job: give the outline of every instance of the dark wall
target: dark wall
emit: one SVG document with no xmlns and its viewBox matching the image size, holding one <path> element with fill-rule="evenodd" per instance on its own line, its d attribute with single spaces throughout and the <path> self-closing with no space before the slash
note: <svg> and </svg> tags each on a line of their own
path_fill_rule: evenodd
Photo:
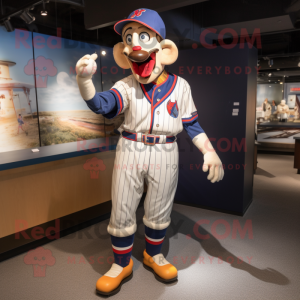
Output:
<svg viewBox="0 0 300 300">
<path fill-rule="evenodd" d="M 92 29 L 99 28 L 107 26 L 112 25 L 116 22 L 122 19 L 126 19 L 131 12 L 137 9 L 142 8 L 146 8 L 154 10 L 160 12 L 173 9 L 200 2 L 206 1 L 208 0 L 168 0 L 160 1 L 162 0 L 143 1 L 139 0 L 123 1 L 119 1 L 117 4 L 113 1 L 86 0 L 84 9 L 85 17 L 85 27 L 88 29 Z"/>
<path fill-rule="evenodd" d="M 253 156 L 255 109 L 256 85 L 256 69 L 257 53 L 256 49 L 249 50 L 246 45 L 242 50 L 238 44 L 235 48 L 229 50 L 219 47 L 213 50 L 205 49 L 198 49 L 184 50 L 179 53 L 179 57 L 176 63 L 168 67 L 168 70 L 186 79 L 191 86 L 193 98 L 199 114 L 199 122 L 209 137 L 214 139 L 212 143 L 224 165 L 225 171 L 225 176 L 223 180 L 213 184 L 206 179 L 207 173 L 202 172 L 203 157 L 193 144 L 187 134 L 183 132 L 179 135 L 178 140 L 180 152 L 180 170 L 179 181 L 175 201 L 241 214 L 251 201 L 252 197 L 253 163 Z M 239 109 L 238 116 L 232 116 L 233 109 Z M 251 67 L 251 73 L 246 75 L 245 68 Z M 239 106 L 234 106 L 234 102 L 239 102 Z M 210 67 L 210 73 L 205 70 Z M 241 74 L 236 74 L 242 69 Z"/>
<path fill-rule="evenodd" d="M 256 106 L 257 84 L 257 76 L 256 72 L 252 72 L 248 75 L 247 90 L 247 104 L 246 123 L 246 127 L 245 131 L 246 137 L 247 152 L 245 154 L 245 164 L 250 167 L 253 166 L 254 154 L 254 145 L 255 133 L 256 111 Z M 253 172 L 244 172 L 244 188 L 243 211 L 247 209 L 251 202 L 253 195 Z M 255 66 L 257 62 L 257 49 L 253 49 L 249 50 L 248 63 L 249 66 Z"/>
</svg>

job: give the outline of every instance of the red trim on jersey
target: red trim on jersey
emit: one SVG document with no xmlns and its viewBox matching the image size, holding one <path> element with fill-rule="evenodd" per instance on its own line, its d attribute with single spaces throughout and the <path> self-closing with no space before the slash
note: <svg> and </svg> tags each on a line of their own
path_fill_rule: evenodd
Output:
<svg viewBox="0 0 300 300">
<path fill-rule="evenodd" d="M 134 141 L 137 141 L 137 134 L 136 133 L 132 133 L 134 136 L 135 134 L 135 139 L 132 139 L 123 135 L 122 136 L 123 138 Z"/>
<path fill-rule="evenodd" d="M 123 108 L 123 102 L 122 97 L 118 91 L 118 90 L 114 88 L 110 89 L 115 92 L 119 100 L 119 110 L 117 114 L 118 115 L 122 112 Z"/>
<path fill-rule="evenodd" d="M 155 108 L 159 105 L 158 104 L 162 103 L 165 98 L 168 97 L 171 92 L 174 88 L 175 85 L 177 81 L 177 75 L 174 74 L 174 81 L 170 89 L 166 95 L 165 93 L 165 95 L 160 101 L 155 104 L 154 108 Z"/>
<path fill-rule="evenodd" d="M 155 87 L 152 94 L 151 109 L 151 119 L 149 133 L 153 132 L 152 131 L 153 122 L 154 118 L 154 111 L 157 106 L 163 102 L 165 98 L 169 96 L 169 95 L 172 91 L 173 90 L 175 85 L 177 81 L 177 77 L 174 73 L 174 80 L 172 85 L 170 89 L 165 95 L 162 99 L 153 106 L 153 99 L 156 88 L 162 84 L 164 83 L 162 83 L 160 84 Z"/>
<path fill-rule="evenodd" d="M 157 245 L 162 244 L 164 241 L 164 239 L 160 240 L 162 241 L 155 242 L 148 239 L 147 238 L 146 236 L 145 238 L 146 242 L 150 243 L 148 244 Z"/>
<path fill-rule="evenodd" d="M 152 98 L 151 100 L 151 98 L 147 92 L 144 86 L 144 84 L 140 84 L 146 97 L 149 101 L 151 104 L 153 100 Z M 167 73 L 167 77 L 164 82 L 163 82 L 159 84 L 157 84 L 153 82 L 151 83 L 155 85 L 155 87 L 152 93 L 153 96 L 154 93 L 156 88 L 160 86 L 165 83 L 168 79 L 169 77 L 169 73 Z"/>
<path fill-rule="evenodd" d="M 197 118 L 198 118 L 198 113 L 197 115 L 190 117 L 192 118 L 182 119 L 182 121 L 183 123 L 190 122 Z"/>
<path fill-rule="evenodd" d="M 130 252 L 130 250 L 131 252 L 133 247 L 132 245 L 129 249 L 123 250 L 117 250 L 113 248 L 112 248 L 114 253 L 119 254 L 125 254 Z"/>
<path fill-rule="evenodd" d="M 145 89 L 144 85 L 142 83 L 141 86 L 143 90 L 145 95 L 148 99 L 151 104 L 152 102 L 152 101 L 150 97 Z"/>
</svg>

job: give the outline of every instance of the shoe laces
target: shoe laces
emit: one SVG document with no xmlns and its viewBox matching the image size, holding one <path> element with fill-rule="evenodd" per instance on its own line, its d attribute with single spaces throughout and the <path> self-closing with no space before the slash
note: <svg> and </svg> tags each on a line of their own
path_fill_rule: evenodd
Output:
<svg viewBox="0 0 300 300">
<path fill-rule="evenodd" d="M 169 263 L 164 257 L 162 253 L 160 253 L 152 257 L 154 261 L 157 265 L 161 266 L 169 264 Z"/>
<path fill-rule="evenodd" d="M 123 266 L 122 268 L 121 266 L 114 263 L 113 263 L 110 270 L 106 273 L 103 275 L 106 276 L 110 277 L 115 278 L 120 275 L 120 274 L 123 270 Z"/>
</svg>

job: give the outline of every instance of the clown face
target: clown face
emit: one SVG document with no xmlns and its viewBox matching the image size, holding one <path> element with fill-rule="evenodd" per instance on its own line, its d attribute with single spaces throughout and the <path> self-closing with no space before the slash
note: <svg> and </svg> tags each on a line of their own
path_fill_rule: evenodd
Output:
<svg viewBox="0 0 300 300">
<path fill-rule="evenodd" d="M 153 81 L 161 74 L 164 69 L 165 65 L 169 65 L 175 62 L 178 56 L 178 50 L 175 44 L 169 40 L 164 40 L 155 32 L 138 22 L 130 22 L 123 27 L 122 34 L 122 40 L 124 41 L 119 43 L 114 46 L 114 57 L 116 62 L 121 68 L 126 69 L 131 68 L 133 74 L 137 81 L 143 84 L 149 83 Z"/>
</svg>

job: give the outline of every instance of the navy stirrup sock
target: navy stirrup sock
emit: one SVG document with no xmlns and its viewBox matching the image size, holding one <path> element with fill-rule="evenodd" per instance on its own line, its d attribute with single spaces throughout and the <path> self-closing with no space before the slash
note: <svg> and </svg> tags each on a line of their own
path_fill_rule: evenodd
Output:
<svg viewBox="0 0 300 300">
<path fill-rule="evenodd" d="M 129 264 L 131 256 L 133 245 L 134 238 L 134 234 L 126 237 L 116 237 L 111 235 L 112 246 L 114 255 L 115 263 L 123 267 L 125 267 Z"/>
<path fill-rule="evenodd" d="M 152 229 L 146 226 L 145 227 L 145 234 L 146 246 L 146 250 L 147 254 L 153 257 L 153 256 L 158 254 L 161 253 L 161 248 L 163 243 L 167 228 L 166 228 L 162 230 L 158 230 Z"/>
</svg>

